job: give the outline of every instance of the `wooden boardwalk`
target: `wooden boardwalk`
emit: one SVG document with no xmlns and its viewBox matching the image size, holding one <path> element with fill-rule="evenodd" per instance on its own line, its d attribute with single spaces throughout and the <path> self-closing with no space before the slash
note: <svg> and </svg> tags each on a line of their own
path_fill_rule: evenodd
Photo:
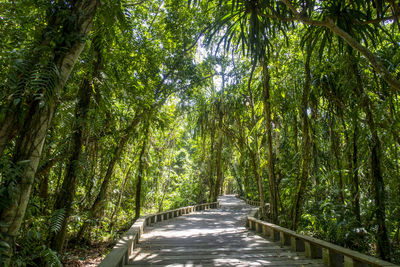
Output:
<svg viewBox="0 0 400 267">
<path fill-rule="evenodd" d="M 131 257 L 130 266 L 214 266 L 324 266 L 322 260 L 305 258 L 304 253 L 290 251 L 290 247 L 281 247 L 279 242 L 272 242 L 259 236 L 245 228 L 245 218 L 252 208 L 233 196 L 224 196 L 219 199 L 221 208 L 197 212 L 161 222 L 146 228 L 137 247 Z"/>
</svg>

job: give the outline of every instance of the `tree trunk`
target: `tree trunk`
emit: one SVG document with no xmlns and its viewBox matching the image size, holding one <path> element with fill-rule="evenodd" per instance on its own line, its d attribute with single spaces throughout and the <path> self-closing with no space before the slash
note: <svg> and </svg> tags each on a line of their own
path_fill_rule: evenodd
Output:
<svg viewBox="0 0 400 267">
<path fill-rule="evenodd" d="M 382 152 L 381 147 L 381 143 L 373 116 L 373 109 L 370 100 L 363 87 L 360 73 L 358 72 L 357 60 L 353 54 L 351 49 L 348 50 L 354 62 L 351 65 L 353 72 L 356 78 L 357 86 L 353 87 L 356 95 L 360 96 L 361 106 L 366 116 L 366 122 L 369 128 L 371 135 L 371 140 L 369 144 L 371 152 L 371 168 L 374 192 L 375 203 L 376 205 L 375 214 L 378 227 L 376 234 L 377 244 L 377 255 L 384 260 L 390 260 L 390 242 L 388 236 L 386 225 L 385 195 L 385 187 L 382 174 L 381 161 L 381 156 Z"/>
<path fill-rule="evenodd" d="M 331 113 L 329 126 L 330 130 L 331 154 L 335 159 L 335 164 L 331 164 L 334 166 L 333 171 L 335 173 L 337 172 L 339 176 L 338 182 L 339 192 L 339 199 L 342 205 L 344 205 L 344 186 L 342 173 L 339 155 L 339 153 L 338 136 L 334 128 L 335 127 L 335 123 L 334 118 L 335 116 L 332 110 Z"/>
<path fill-rule="evenodd" d="M 221 185 L 222 177 L 222 163 L 223 135 L 222 130 L 218 130 L 219 134 L 217 146 L 216 159 L 216 181 L 214 191 L 213 201 L 216 202 L 218 199 L 220 189 Z"/>
<path fill-rule="evenodd" d="M 48 184 L 49 180 L 48 174 L 49 176 L 50 171 L 57 163 L 63 159 L 64 159 L 66 153 L 64 152 L 59 153 L 59 154 L 48 160 L 42 165 L 38 168 L 36 175 L 40 179 L 39 192 L 39 197 L 44 198 L 42 199 L 47 199 L 48 195 Z"/>
<path fill-rule="evenodd" d="M 89 211 L 88 219 L 84 222 L 77 236 L 77 239 L 80 240 L 83 238 L 89 226 L 89 220 L 96 218 L 98 218 L 107 194 L 108 189 L 114 170 L 116 164 L 120 158 L 123 151 L 128 140 L 131 135 L 131 133 L 135 128 L 142 118 L 146 111 L 136 115 L 129 126 L 125 129 L 124 134 L 119 140 L 119 141 L 114 149 L 113 155 L 108 165 L 107 170 L 98 194 L 94 202 Z"/>
<path fill-rule="evenodd" d="M 5 180 L 1 187 L 11 188 L 11 194 L 7 195 L 8 207 L 2 209 L 0 219 L 3 223 L 1 227 L 1 232 L 7 235 L 5 240 L 13 250 L 8 252 L 10 257 L 14 251 L 13 249 L 15 238 L 17 235 L 22 222 L 29 199 L 32 186 L 42 151 L 47 131 L 50 125 L 56 104 L 52 103 L 42 108 L 39 105 L 39 101 L 35 101 L 30 110 L 30 120 L 26 120 L 21 134 L 17 142 L 13 161 L 17 168 L 16 177 L 12 180 Z"/>
<path fill-rule="evenodd" d="M 310 61 L 312 52 L 312 48 L 309 43 L 307 47 L 307 52 L 305 64 L 305 77 L 306 77 L 303 91 L 301 112 L 302 122 L 302 157 L 301 176 L 295 197 L 293 206 L 292 215 L 292 229 L 296 230 L 302 214 L 303 202 L 304 196 L 309 174 L 310 156 L 310 142 L 308 124 L 308 100 L 311 87 L 311 78 Z"/>
<path fill-rule="evenodd" d="M 317 98 L 312 93 L 311 104 L 311 118 L 310 123 L 309 121 L 311 131 L 310 140 L 312 148 L 312 153 L 313 165 L 312 172 L 311 176 L 313 177 L 314 186 L 318 187 L 319 185 L 319 175 L 318 177 L 319 169 L 319 162 L 318 157 L 319 159 L 317 143 L 315 136 L 317 135 L 317 111 L 318 107 Z M 316 203 L 317 202 L 321 199 L 318 193 L 315 196 Z"/>
<path fill-rule="evenodd" d="M 215 191 L 214 184 L 214 154 L 215 134 L 215 125 L 214 120 L 211 126 L 210 147 L 210 152 L 209 179 L 208 177 L 209 185 L 209 190 L 210 194 L 209 197 L 209 201 L 213 201 L 215 199 L 214 195 Z"/>
<path fill-rule="evenodd" d="M 373 180 L 373 183 L 375 194 L 376 211 L 375 213 L 378 226 L 376 235 L 377 241 L 377 252 L 380 257 L 384 260 L 390 260 L 390 244 L 387 232 L 385 220 L 386 220 L 385 209 L 385 191 L 384 184 L 381 167 L 381 144 L 375 125 L 369 101 L 364 100 L 363 107 L 366 114 L 367 122 L 371 131 L 372 139 L 370 143 L 371 155 L 371 168 Z M 364 98 L 368 98 L 365 95 Z"/>
<path fill-rule="evenodd" d="M 9 206 L 1 210 L 0 220 L 4 223 L 0 230 L 8 236 L 6 239 L 12 249 L 15 237 L 18 233 L 26 209 L 35 175 L 42 152 L 44 142 L 53 117 L 57 99 L 65 84 L 85 44 L 82 40 L 89 34 L 97 6 L 97 0 L 76 0 L 71 8 L 71 14 L 76 20 L 76 28 L 70 27 L 74 29 L 74 35 L 80 36 L 74 40 L 68 48 L 68 50 L 65 49 L 66 44 L 60 44 L 60 46 L 53 49 L 55 55 L 54 62 L 59 71 L 59 77 L 54 86 L 54 92 L 48 97 L 44 107 L 41 100 L 36 100 L 32 101 L 21 130 L 16 134 L 19 135 L 15 148 L 14 157 L 14 162 L 23 168 L 21 170 L 12 183 L 15 188 L 12 195 L 8 196 L 9 200 Z M 11 186 L 11 180 L 2 186 Z M 72 33 L 65 31 L 66 36 Z M 65 52 L 60 54 L 61 51 Z M 11 255 L 12 251 L 8 254 Z"/>
<path fill-rule="evenodd" d="M 24 216 L 34 178 L 41 155 L 44 142 L 54 114 L 57 98 L 62 90 L 85 44 L 82 40 L 89 34 L 98 3 L 97 0 L 81 0 L 74 2 L 71 8 L 71 17 L 75 18 L 76 27 L 73 34 L 78 36 L 66 50 L 63 44 L 53 50 L 56 55 L 54 63 L 58 67 L 59 73 L 59 77 L 54 86 L 54 92 L 48 97 L 44 107 L 41 100 L 33 100 L 29 109 L 22 128 L 18 133 L 19 136 L 15 147 L 14 162 L 23 168 L 11 183 L 11 180 L 2 185 L 7 187 L 12 185 L 14 187 L 13 194 L 8 196 L 9 206 L 1 210 L 0 221 L 9 226 L 2 226 L 0 230 L 8 236 L 6 241 L 12 249 L 15 237 L 18 233 L 22 220 Z M 9 256 L 14 252 L 10 250 Z M 66 51 L 61 54 L 60 51 Z M 66 32 L 67 35 L 72 33 Z"/>
<path fill-rule="evenodd" d="M 261 63 L 262 65 L 262 74 L 263 92 L 263 96 L 264 112 L 266 128 L 267 136 L 267 155 L 269 190 L 271 200 L 270 205 L 271 218 L 272 223 L 277 223 L 278 215 L 278 201 L 277 184 L 274 171 L 274 159 L 273 155 L 272 132 L 271 105 L 270 92 L 270 77 L 267 64 L 264 59 Z"/>
<path fill-rule="evenodd" d="M 282 212 L 282 207 L 280 191 L 280 185 L 283 178 L 280 163 L 280 152 L 281 134 L 278 130 L 275 134 L 276 145 L 275 148 L 275 155 L 276 162 L 275 160 L 276 174 L 276 199 L 277 211 L 278 211 L 277 215 L 279 216 Z M 276 128 L 280 128 L 281 126 L 280 119 L 278 115 L 276 114 L 274 122 L 276 126 Z M 278 217 L 277 223 L 280 224 L 279 217 Z"/>
<path fill-rule="evenodd" d="M 131 164 L 130 164 L 127 171 L 125 175 L 125 177 L 119 191 L 118 198 L 117 202 L 113 211 L 110 217 L 110 229 L 113 229 L 114 223 L 115 225 L 114 217 L 117 213 L 121 203 L 123 192 L 124 194 L 125 187 L 128 180 L 131 169 L 133 167 L 133 163 Z"/>
<path fill-rule="evenodd" d="M 296 167 L 295 188 L 297 189 L 299 184 L 301 167 L 301 162 L 299 159 L 299 149 L 298 140 L 299 134 L 298 123 L 297 110 L 296 108 L 294 114 L 293 119 L 293 123 L 294 127 L 293 131 L 294 139 L 294 150 L 295 154 L 294 158 Z"/>
<path fill-rule="evenodd" d="M 357 145 L 358 133 L 358 124 L 357 115 L 356 115 L 353 121 L 354 126 L 353 137 L 353 146 L 352 165 L 353 169 L 352 170 L 353 175 L 352 178 L 352 188 L 353 208 L 353 212 L 356 218 L 356 220 L 359 226 L 361 225 L 360 204 L 359 180 L 358 171 L 358 149 Z"/>
<path fill-rule="evenodd" d="M 99 77 L 102 64 L 102 59 L 101 52 L 93 44 L 93 71 L 91 76 L 84 79 L 78 93 L 78 101 L 75 112 L 75 123 L 73 131 L 71 151 L 69 159 L 66 168 L 66 174 L 64 178 L 61 190 L 57 195 L 56 201 L 54 207 L 54 212 L 61 209 L 65 209 L 65 214 L 59 231 L 50 235 L 50 246 L 56 251 L 60 253 L 63 249 L 67 233 L 68 221 L 73 209 L 73 203 L 75 196 L 77 185 L 77 180 L 80 170 L 80 166 L 82 150 L 85 141 L 84 136 L 84 132 L 87 126 L 87 122 L 90 105 L 90 101 L 93 90 L 92 88 L 94 80 Z"/>
<path fill-rule="evenodd" d="M 250 191 L 249 184 L 249 173 L 247 165 L 246 167 L 245 147 L 245 139 L 243 131 L 243 127 L 241 123 L 240 119 L 238 116 L 237 120 L 239 127 L 239 140 L 238 140 L 240 152 L 240 167 L 243 171 L 239 173 L 243 173 L 244 177 L 243 179 L 244 187 L 245 198 L 247 199 L 249 195 Z"/>
<path fill-rule="evenodd" d="M 139 160 L 138 173 L 136 185 L 135 206 L 135 220 L 139 218 L 140 217 L 141 205 L 141 194 L 142 184 L 144 179 L 145 165 L 146 161 L 145 156 L 149 140 L 149 128 L 150 126 L 148 121 L 145 129 L 144 132 L 144 137 L 141 151 L 139 156 Z"/>
<path fill-rule="evenodd" d="M 253 151 L 249 146 L 249 152 L 252 158 L 253 166 L 253 172 L 255 181 L 257 185 L 258 190 L 258 194 L 260 202 L 260 206 L 261 218 L 265 217 L 266 214 L 265 209 L 265 199 L 262 174 L 260 168 L 260 153 L 258 143 L 258 137 L 256 132 L 254 135 L 254 140 L 253 144 L 254 148 Z M 248 92 L 249 90 L 250 99 L 251 113 L 252 123 L 252 127 L 255 127 L 256 123 L 257 123 L 254 104 L 254 97 L 249 82 Z"/>
<path fill-rule="evenodd" d="M 75 111 L 75 124 L 73 130 L 71 152 L 67 163 L 65 175 L 61 189 L 57 196 L 53 211 L 56 212 L 61 209 L 65 209 L 65 213 L 61 227 L 56 233 L 51 234 L 50 239 L 50 247 L 60 253 L 63 249 L 63 245 L 65 241 L 67 232 L 67 224 L 73 208 L 73 203 L 77 184 L 77 180 L 80 169 L 80 159 L 82 152 L 82 147 L 84 140 L 83 132 L 86 127 L 92 89 L 91 88 L 91 82 L 87 79 L 85 79 L 80 88 L 78 94 L 78 102 Z"/>
</svg>

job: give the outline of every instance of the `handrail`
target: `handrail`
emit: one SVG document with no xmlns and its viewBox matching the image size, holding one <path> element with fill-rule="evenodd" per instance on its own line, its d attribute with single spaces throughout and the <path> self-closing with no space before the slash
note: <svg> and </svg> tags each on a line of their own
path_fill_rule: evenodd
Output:
<svg viewBox="0 0 400 267">
<path fill-rule="evenodd" d="M 116 244 L 111 251 L 103 260 L 97 267 L 122 267 L 129 263 L 129 258 L 132 253 L 134 248 L 139 241 L 140 237 L 143 233 L 145 227 L 158 222 L 194 212 L 195 211 L 205 210 L 219 207 L 219 202 L 215 202 L 211 203 L 207 203 L 166 211 L 141 217 L 138 219 Z"/>
<path fill-rule="evenodd" d="M 281 246 L 287 245 L 291 247 L 291 250 L 297 252 L 305 252 L 306 256 L 310 258 L 322 258 L 325 264 L 329 266 L 342 266 L 347 267 L 366 266 L 365 264 L 372 266 L 380 266 L 384 267 L 391 266 L 399 266 L 389 262 L 370 256 L 362 254 L 362 253 L 333 244 L 329 242 L 308 236 L 296 233 L 296 232 L 280 226 L 257 219 L 252 213 L 247 216 L 246 226 L 259 233 L 270 238 L 274 241 L 280 241 Z"/>
</svg>

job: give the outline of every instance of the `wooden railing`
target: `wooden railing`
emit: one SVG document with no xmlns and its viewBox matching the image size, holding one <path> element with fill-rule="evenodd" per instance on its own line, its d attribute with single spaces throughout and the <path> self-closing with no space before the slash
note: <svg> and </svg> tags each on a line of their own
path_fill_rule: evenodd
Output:
<svg viewBox="0 0 400 267">
<path fill-rule="evenodd" d="M 260 206 L 260 202 L 258 201 L 256 201 L 247 199 L 245 200 L 247 204 L 254 206 Z"/>
<path fill-rule="evenodd" d="M 236 193 L 235 197 L 243 200 L 247 203 L 246 204 L 254 206 L 260 206 L 260 201 L 257 201 L 249 199 L 246 198 L 237 194 Z M 269 205 L 269 203 L 266 203 L 266 205 Z"/>
<path fill-rule="evenodd" d="M 280 226 L 257 219 L 257 211 L 252 211 L 247 217 L 246 226 L 258 233 L 267 237 L 275 241 L 280 241 L 281 246 L 290 246 L 292 251 L 299 252 L 305 252 L 306 257 L 315 258 L 322 258 L 325 264 L 329 266 L 359 267 L 364 266 L 399 266 L 389 262 L 381 260 L 377 258 L 363 254 L 359 252 L 349 249 L 318 239 L 308 236 L 300 234 L 286 228 L 280 227 Z M 255 201 L 250 201 L 246 200 L 246 203 L 250 204 L 252 202 L 258 205 L 260 204 Z"/>
<path fill-rule="evenodd" d="M 210 209 L 219 207 L 219 202 L 214 202 L 212 203 L 208 203 L 185 207 L 140 217 L 131 227 L 117 243 L 112 250 L 98 266 L 101 267 L 121 267 L 129 263 L 129 258 L 134 248 L 138 242 L 142 234 L 145 227 L 158 222 L 194 212 L 197 211 Z"/>
</svg>

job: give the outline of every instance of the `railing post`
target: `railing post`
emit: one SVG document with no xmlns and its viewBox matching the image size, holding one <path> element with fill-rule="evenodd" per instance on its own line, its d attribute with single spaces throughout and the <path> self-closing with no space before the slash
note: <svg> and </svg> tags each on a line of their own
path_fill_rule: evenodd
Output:
<svg viewBox="0 0 400 267">
<path fill-rule="evenodd" d="M 322 257 L 321 252 L 318 247 L 307 241 L 304 241 L 305 249 L 305 251 L 306 257 L 313 258 L 320 258 Z"/>
<path fill-rule="evenodd" d="M 366 266 L 366 265 L 350 257 L 346 256 L 344 256 L 344 267 L 361 267 Z"/>
<path fill-rule="evenodd" d="M 254 221 L 253 220 L 249 220 L 249 226 L 250 230 L 254 230 L 255 226 L 254 228 Z"/>
<path fill-rule="evenodd" d="M 285 234 L 282 232 L 279 233 L 280 239 L 280 244 L 282 248 L 287 243 L 288 243 L 285 237 Z"/>
<path fill-rule="evenodd" d="M 262 225 L 262 235 L 267 236 L 265 237 L 270 237 L 270 234 L 267 226 L 266 225 Z"/>
<path fill-rule="evenodd" d="M 125 252 L 124 261 L 123 259 L 124 265 L 127 265 L 129 262 L 129 253 L 130 255 L 129 250 L 128 248 Z"/>
<path fill-rule="evenodd" d="M 272 230 L 271 233 L 271 237 L 273 240 L 274 241 L 280 241 L 280 232 L 274 229 L 270 229 Z"/>
<path fill-rule="evenodd" d="M 322 251 L 322 255 L 323 261 L 326 265 L 330 266 L 335 267 L 343 266 L 343 262 L 344 262 L 343 256 L 338 254 L 327 248 L 323 248 Z"/>
<path fill-rule="evenodd" d="M 295 237 L 291 236 L 290 240 L 291 246 L 291 250 L 295 252 L 304 252 L 305 250 L 305 248 L 304 241 L 301 240 Z"/>
</svg>

